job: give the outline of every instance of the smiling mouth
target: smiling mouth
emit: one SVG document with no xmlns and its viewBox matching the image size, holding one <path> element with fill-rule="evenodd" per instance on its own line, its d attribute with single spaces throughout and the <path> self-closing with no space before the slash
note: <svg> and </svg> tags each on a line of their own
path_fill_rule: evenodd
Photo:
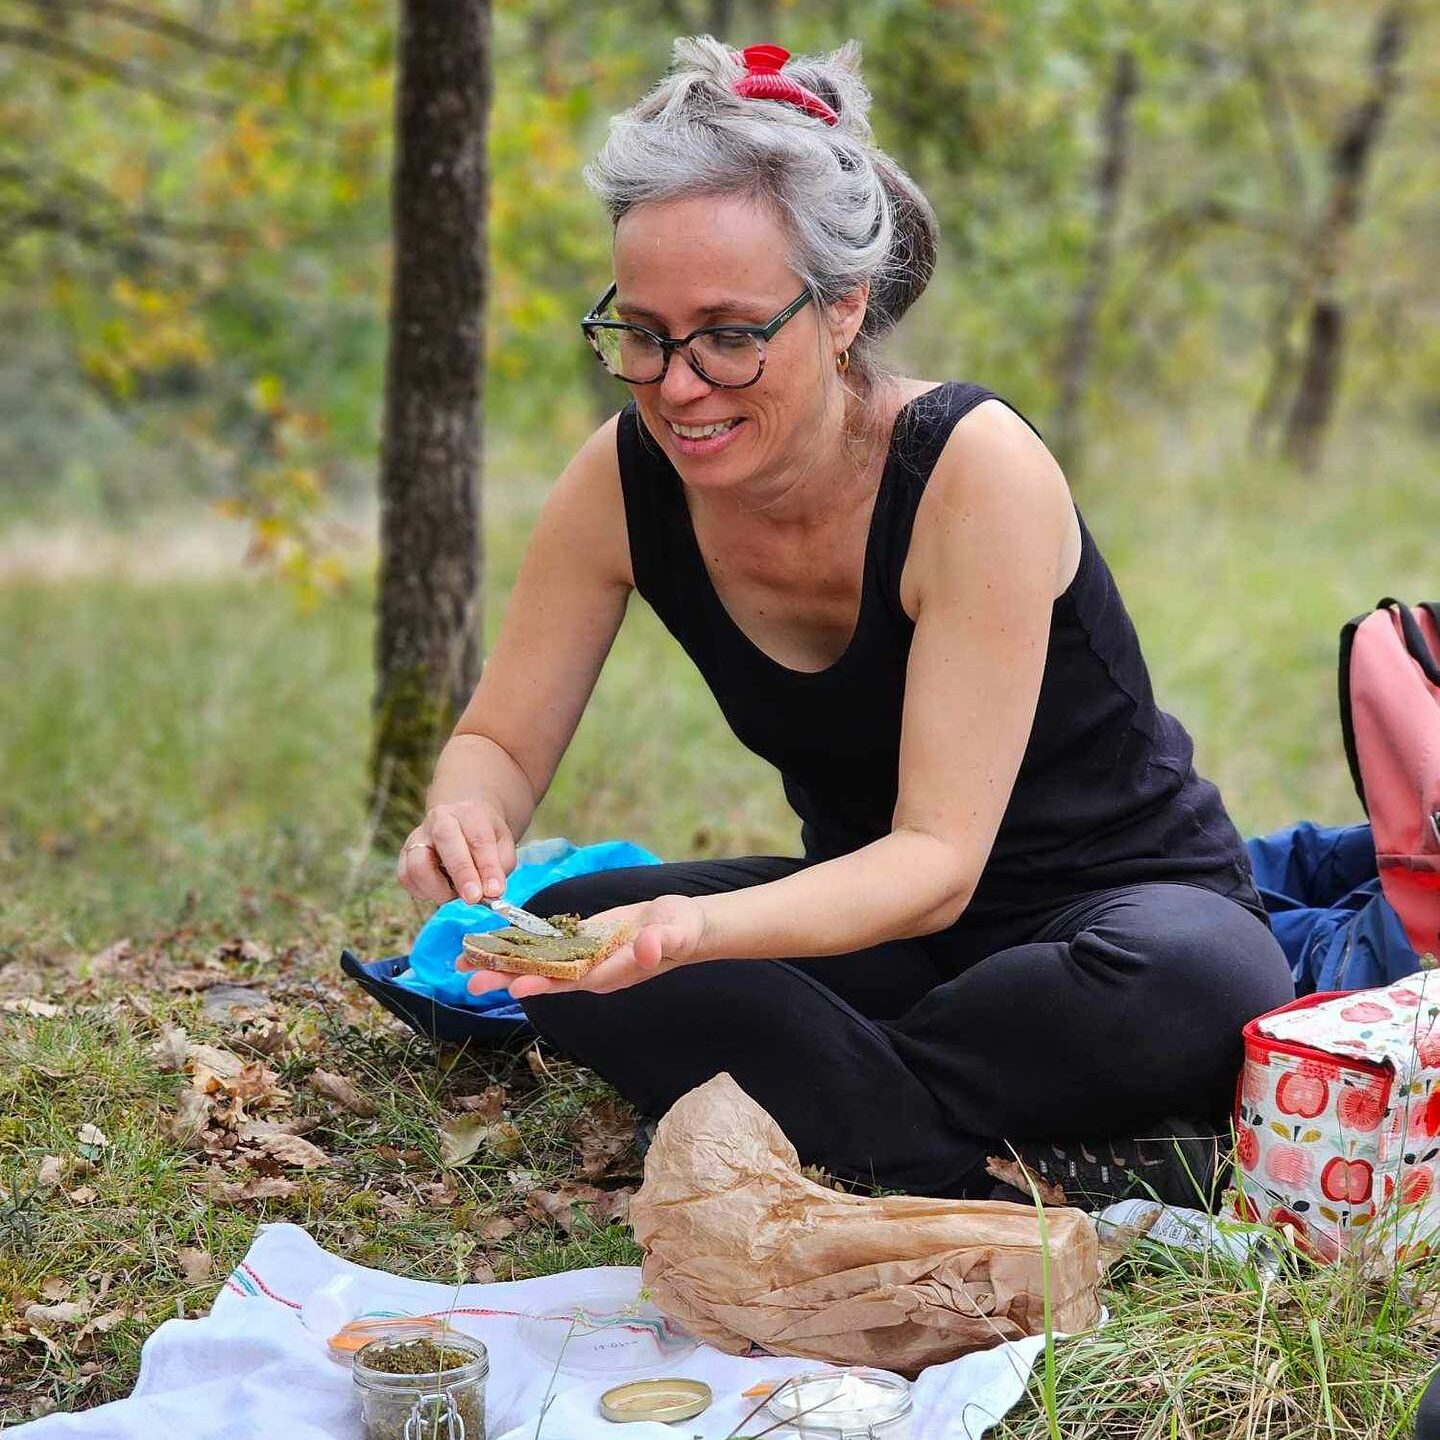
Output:
<svg viewBox="0 0 1440 1440">
<path fill-rule="evenodd" d="M 710 438 L 727 432 L 742 422 L 738 417 L 701 426 L 683 425 L 671 420 L 666 422 L 675 433 L 683 438 L 695 440 Z"/>
</svg>

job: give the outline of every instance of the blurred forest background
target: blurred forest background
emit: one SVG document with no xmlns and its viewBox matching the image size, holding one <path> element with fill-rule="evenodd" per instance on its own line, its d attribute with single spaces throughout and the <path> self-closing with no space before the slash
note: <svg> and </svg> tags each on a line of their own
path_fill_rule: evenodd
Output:
<svg viewBox="0 0 1440 1440">
<path fill-rule="evenodd" d="M 1387 0 L 910 0 L 630 0 L 626 4 L 499 0 L 494 9 L 485 416 L 486 625 L 493 628 L 539 496 L 584 436 L 627 398 L 584 348 L 576 321 L 608 280 L 608 225 L 578 175 L 614 114 L 664 70 L 674 34 L 710 31 L 738 46 L 772 39 L 797 52 L 862 41 L 877 137 L 929 190 L 946 238 L 937 278 L 894 342 L 894 361 L 909 374 L 980 379 L 1027 413 L 1053 441 L 1136 615 L 1163 702 L 1183 716 L 1244 829 L 1358 815 L 1340 757 L 1331 674 L 1338 625 L 1385 594 L 1433 595 L 1440 412 L 1440 19 L 1435 6 Z M 365 843 L 376 472 L 386 342 L 396 10 L 378 0 L 4 1 L 0 8 L 0 475 L 0 656 L 21 684 L 4 687 L 0 844 L 21 879 L 4 926 L 11 944 L 64 935 L 79 945 L 201 899 L 221 911 L 272 884 L 330 897 L 388 883 Z M 740 751 L 649 615 L 634 615 L 534 833 L 627 834 L 668 855 L 795 846 L 774 777 Z"/>
<path fill-rule="evenodd" d="M 391 204 L 399 14 L 484 18 L 477 0 L 0 0 L 0 1064 L 0 1424 L 127 1393 L 143 1339 L 167 1316 L 201 1313 L 263 1219 L 296 1221 L 331 1250 L 364 1264 L 455 1282 L 636 1259 L 622 1216 L 631 1116 L 602 1085 L 553 1057 L 462 1056 L 418 1041 L 337 973 L 342 945 L 368 958 L 404 953 L 425 912 L 399 889 L 370 788 L 377 674 L 382 469 L 402 518 L 433 464 L 382 463 L 389 299 L 413 245 L 394 246 Z M 576 322 L 609 281 L 609 224 L 579 179 L 608 122 L 662 73 L 677 33 L 813 51 L 860 39 L 877 137 L 929 190 L 945 233 L 938 275 L 892 343 L 903 373 L 985 382 L 1028 415 L 1056 448 L 1135 619 L 1161 703 L 1182 717 L 1243 831 L 1362 818 L 1342 756 L 1334 680 L 1339 627 L 1383 596 L 1440 596 L 1440 6 L 1428 0 L 568 0 L 493 0 L 485 348 L 482 639 L 493 634 L 545 488 L 585 436 L 627 396 L 591 359 Z M 1404 1434 L 1433 1349 L 1435 1294 L 1406 1270 L 1405 1304 L 1327 1270 L 1274 1296 L 1253 1272 L 1224 1298 L 1210 1263 L 1107 1293 L 1116 1325 L 1065 1374 L 1066 1433 L 1204 1437 L 1284 1433 Z M 798 850 L 775 774 L 740 748 L 681 652 L 637 601 L 531 835 L 636 841 L 666 857 Z M 254 1114 L 288 1118 L 242 1126 L 211 1066 L 223 1062 Z M 1059 1435 L 1034 1400 L 1002 1434 Z M 429 388 L 462 393 L 463 345 Z M 478 563 L 469 520 L 443 538 Z M 484 111 L 465 88 L 445 92 L 458 116 Z"/>
</svg>

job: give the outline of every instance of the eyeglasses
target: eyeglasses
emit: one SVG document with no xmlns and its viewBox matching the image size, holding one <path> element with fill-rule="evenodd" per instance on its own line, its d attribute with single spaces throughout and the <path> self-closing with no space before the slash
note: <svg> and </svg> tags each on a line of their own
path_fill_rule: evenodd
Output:
<svg viewBox="0 0 1440 1440">
<path fill-rule="evenodd" d="M 581 322 L 582 331 L 601 363 L 616 377 L 631 384 L 654 384 L 663 379 L 673 352 L 679 350 L 695 373 L 708 383 L 721 388 L 745 388 L 757 382 L 764 370 L 767 342 L 814 297 L 808 288 L 765 325 L 723 325 L 698 328 L 683 338 L 672 339 L 639 325 L 603 317 L 618 289 L 613 283 Z"/>
</svg>

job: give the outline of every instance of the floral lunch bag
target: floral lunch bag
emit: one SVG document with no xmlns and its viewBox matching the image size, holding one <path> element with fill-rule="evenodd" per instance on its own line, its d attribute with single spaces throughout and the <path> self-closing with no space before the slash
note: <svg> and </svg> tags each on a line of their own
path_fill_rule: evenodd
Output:
<svg viewBox="0 0 1440 1440">
<path fill-rule="evenodd" d="M 1293 1226 L 1299 1245 L 1324 1261 L 1352 1253 L 1395 1261 L 1431 1244 L 1440 1230 L 1440 1192 L 1436 1172 L 1440 1137 L 1440 971 L 1424 971 L 1378 989 L 1313 994 L 1255 1019 L 1244 1027 L 1245 1059 L 1236 1102 L 1237 1163 L 1227 1205 L 1238 1218 Z"/>
</svg>

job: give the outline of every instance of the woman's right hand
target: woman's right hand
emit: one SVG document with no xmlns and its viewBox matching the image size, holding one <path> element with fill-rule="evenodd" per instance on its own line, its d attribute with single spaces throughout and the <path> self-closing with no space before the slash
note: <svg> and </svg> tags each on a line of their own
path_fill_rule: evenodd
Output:
<svg viewBox="0 0 1440 1440">
<path fill-rule="evenodd" d="M 442 903 L 458 897 L 472 904 L 502 896 L 506 877 L 516 864 L 515 844 L 506 819 L 497 806 L 484 798 L 433 806 L 401 847 L 396 874 L 401 885 L 414 896 Z"/>
</svg>

